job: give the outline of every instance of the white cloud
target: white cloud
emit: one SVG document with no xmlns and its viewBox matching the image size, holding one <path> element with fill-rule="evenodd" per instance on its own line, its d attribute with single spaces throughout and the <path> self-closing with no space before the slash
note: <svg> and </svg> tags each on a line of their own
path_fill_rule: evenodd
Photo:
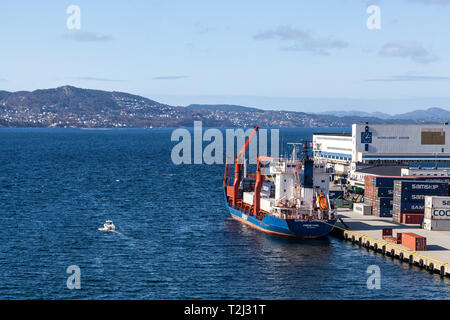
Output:
<svg viewBox="0 0 450 320">
<path fill-rule="evenodd" d="M 80 80 L 94 81 L 107 82 L 123 82 L 126 80 L 120 80 L 107 78 L 89 77 L 75 77 L 75 79 Z"/>
<path fill-rule="evenodd" d="M 395 57 L 408 58 L 412 59 L 414 62 L 424 64 L 436 61 L 437 57 L 430 51 L 424 48 L 419 42 L 414 41 L 412 42 L 391 42 L 384 45 L 381 49 L 379 54 L 383 56 Z"/>
<path fill-rule="evenodd" d="M 72 32 L 64 34 L 61 36 L 65 39 L 72 40 L 80 42 L 104 42 L 113 41 L 114 37 L 110 35 L 106 35 L 90 32 L 89 32 L 72 31 Z"/>
<path fill-rule="evenodd" d="M 189 76 L 185 75 L 177 75 L 173 76 L 161 76 L 153 77 L 154 80 L 175 80 L 189 78 Z"/>
<path fill-rule="evenodd" d="M 413 2 L 420 3 L 428 5 L 450 5 L 450 0 L 408 0 L 408 2 Z"/>
<path fill-rule="evenodd" d="M 262 41 L 276 39 L 286 42 L 290 44 L 281 46 L 280 50 L 291 51 L 309 51 L 321 55 L 330 55 L 330 49 L 338 49 L 348 47 L 348 43 L 344 41 L 334 39 L 329 37 L 327 38 L 316 38 L 312 36 L 310 32 L 294 28 L 290 26 L 279 26 L 279 27 L 265 31 L 255 35 L 253 39 Z"/>
<path fill-rule="evenodd" d="M 393 76 L 385 76 L 381 78 L 378 78 L 368 79 L 364 81 L 375 82 L 408 82 L 429 81 L 450 81 L 450 77 L 444 76 L 431 76 L 411 75 L 397 75 Z"/>
</svg>

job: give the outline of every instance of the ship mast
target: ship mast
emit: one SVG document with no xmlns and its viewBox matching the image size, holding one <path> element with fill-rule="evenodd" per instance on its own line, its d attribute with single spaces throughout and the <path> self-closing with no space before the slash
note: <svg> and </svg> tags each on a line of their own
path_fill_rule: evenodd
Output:
<svg viewBox="0 0 450 320">
<path fill-rule="evenodd" d="M 303 144 L 301 143 L 287 143 L 288 145 L 292 145 L 293 147 L 293 151 L 291 156 L 291 160 L 295 161 L 296 159 L 297 161 L 297 151 L 298 153 L 297 146 L 299 146 Z"/>
</svg>

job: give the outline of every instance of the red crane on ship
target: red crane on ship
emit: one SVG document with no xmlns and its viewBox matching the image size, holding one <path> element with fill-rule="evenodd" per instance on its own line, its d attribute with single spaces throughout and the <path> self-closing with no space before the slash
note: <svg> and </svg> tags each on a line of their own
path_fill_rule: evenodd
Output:
<svg viewBox="0 0 450 320">
<path fill-rule="evenodd" d="M 244 160 L 245 154 L 246 149 L 248 148 L 249 144 L 255 133 L 259 130 L 259 126 L 255 126 L 252 132 L 245 142 L 243 146 L 237 155 L 234 159 L 235 171 L 234 177 L 234 181 L 232 186 L 228 186 L 230 179 L 230 164 L 226 164 L 225 168 L 224 179 L 224 187 L 226 186 L 227 188 L 226 192 L 228 197 L 230 197 L 233 206 L 235 206 L 239 197 L 239 187 L 242 177 L 242 165 Z"/>
</svg>

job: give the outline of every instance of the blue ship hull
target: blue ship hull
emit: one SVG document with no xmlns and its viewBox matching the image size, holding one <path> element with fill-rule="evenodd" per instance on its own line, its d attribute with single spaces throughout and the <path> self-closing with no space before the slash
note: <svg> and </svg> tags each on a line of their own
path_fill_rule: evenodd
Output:
<svg viewBox="0 0 450 320">
<path fill-rule="evenodd" d="M 262 220 L 247 214 L 237 208 L 231 206 L 226 202 L 227 206 L 232 217 L 233 218 L 243 223 L 268 234 L 298 238 L 317 238 L 326 236 L 333 230 L 336 220 L 299 220 L 278 218 L 267 213 Z"/>
</svg>

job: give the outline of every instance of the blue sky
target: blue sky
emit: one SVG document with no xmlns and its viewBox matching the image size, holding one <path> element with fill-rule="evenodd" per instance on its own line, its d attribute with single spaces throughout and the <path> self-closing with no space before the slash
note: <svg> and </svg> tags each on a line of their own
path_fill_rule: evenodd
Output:
<svg viewBox="0 0 450 320">
<path fill-rule="evenodd" d="M 439 106 L 450 109 L 450 40 L 450 0 L 390 0 L 244 1 L 140 1 L 136 0 L 124 1 L 41 1 L 3 0 L 0 12 L 0 35 L 3 43 L 0 52 L 0 89 L 13 91 L 55 87 L 68 84 L 81 87 L 129 92 L 170 104 L 185 105 L 192 103 L 233 103 L 270 109 L 280 109 L 312 112 L 346 108 L 393 113 L 408 111 L 414 108 Z M 381 30 L 370 30 L 366 27 L 367 7 L 374 4 L 381 8 Z M 78 5 L 81 10 L 81 30 L 69 30 L 65 24 L 69 16 L 65 11 L 69 5 Z"/>
</svg>

